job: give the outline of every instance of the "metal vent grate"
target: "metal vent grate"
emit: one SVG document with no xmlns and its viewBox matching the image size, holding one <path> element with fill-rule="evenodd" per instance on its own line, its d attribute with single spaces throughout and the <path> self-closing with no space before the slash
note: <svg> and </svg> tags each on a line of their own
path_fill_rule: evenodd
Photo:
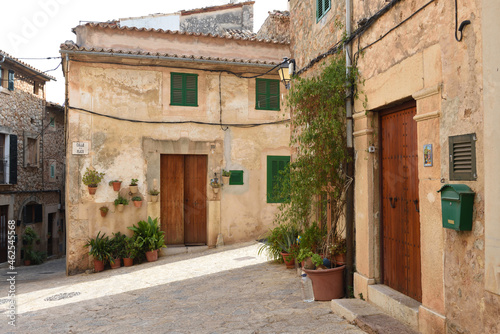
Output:
<svg viewBox="0 0 500 334">
<path fill-rule="evenodd" d="M 450 165 L 450 180 L 477 180 L 476 167 L 476 159 L 475 148 L 476 134 L 468 134 L 457 136 L 449 137 Z"/>
</svg>

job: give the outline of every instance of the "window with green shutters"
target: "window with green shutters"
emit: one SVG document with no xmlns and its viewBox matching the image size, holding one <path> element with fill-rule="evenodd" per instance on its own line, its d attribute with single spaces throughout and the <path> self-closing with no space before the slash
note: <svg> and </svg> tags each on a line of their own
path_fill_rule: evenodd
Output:
<svg viewBox="0 0 500 334">
<path fill-rule="evenodd" d="M 243 170 L 230 170 L 230 176 L 229 185 L 242 185 L 244 184 L 243 179 Z"/>
<path fill-rule="evenodd" d="M 8 89 L 9 91 L 13 91 L 14 89 L 14 79 L 15 77 L 14 72 L 13 70 L 9 70 L 8 73 Z"/>
<path fill-rule="evenodd" d="M 280 93 L 280 84 L 279 80 L 269 79 L 256 79 L 256 109 L 267 110 L 280 110 L 280 101 L 279 97 Z"/>
<path fill-rule="evenodd" d="M 280 197 L 278 193 L 280 178 L 279 176 L 281 171 L 288 167 L 290 162 L 290 156 L 268 156 L 267 159 L 267 203 L 280 203 L 285 202 L 288 198 Z"/>
<path fill-rule="evenodd" d="M 316 0 L 317 16 L 317 21 L 319 21 L 329 10 L 331 6 L 331 0 Z"/>
<path fill-rule="evenodd" d="M 184 106 L 198 106 L 197 93 L 197 83 L 198 75 L 194 74 L 182 73 L 171 73 L 171 105 Z"/>
</svg>

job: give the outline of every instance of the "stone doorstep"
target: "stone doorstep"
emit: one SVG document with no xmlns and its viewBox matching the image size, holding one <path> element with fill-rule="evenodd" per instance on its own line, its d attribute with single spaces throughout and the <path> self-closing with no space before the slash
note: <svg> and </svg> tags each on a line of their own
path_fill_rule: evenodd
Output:
<svg viewBox="0 0 500 334">
<path fill-rule="evenodd" d="M 334 313 L 343 317 L 350 322 L 356 324 L 361 329 L 370 334 L 417 334 L 418 332 L 414 330 L 383 312 L 384 311 L 377 307 L 372 305 L 365 301 L 358 299 L 337 299 L 331 301 L 331 308 Z"/>
<path fill-rule="evenodd" d="M 385 313 L 415 330 L 418 330 L 419 326 L 419 308 L 421 304 L 417 301 L 385 285 L 380 284 L 368 285 L 368 301 L 375 306 L 381 308 Z"/>
<path fill-rule="evenodd" d="M 167 246 L 167 248 L 162 248 L 160 251 L 162 256 L 167 256 L 180 254 L 191 253 L 197 253 L 205 251 L 209 249 L 209 247 L 207 246 Z"/>
</svg>

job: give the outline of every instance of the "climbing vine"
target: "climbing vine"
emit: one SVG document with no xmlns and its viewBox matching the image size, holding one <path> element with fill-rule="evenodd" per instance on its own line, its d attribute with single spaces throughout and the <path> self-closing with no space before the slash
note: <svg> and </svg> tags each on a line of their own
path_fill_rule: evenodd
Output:
<svg viewBox="0 0 500 334">
<path fill-rule="evenodd" d="M 346 167 L 350 159 L 347 148 L 345 100 L 347 96 L 355 91 L 354 86 L 358 76 L 358 71 L 354 68 L 346 74 L 345 54 L 337 53 L 329 58 L 327 62 L 321 69 L 319 75 L 308 78 L 299 78 L 295 79 L 288 95 L 288 103 L 292 110 L 291 131 L 291 144 L 293 154 L 289 169 L 281 173 L 279 185 L 277 190 L 282 198 L 290 198 L 287 202 L 281 204 L 275 222 L 284 224 L 289 222 L 302 230 L 318 219 L 322 222 L 326 222 L 327 210 L 327 201 L 330 201 L 332 226 L 328 235 L 327 245 L 333 245 L 341 239 L 342 227 L 341 219 L 343 215 L 346 197 L 345 193 L 352 180 L 346 173 Z"/>
</svg>

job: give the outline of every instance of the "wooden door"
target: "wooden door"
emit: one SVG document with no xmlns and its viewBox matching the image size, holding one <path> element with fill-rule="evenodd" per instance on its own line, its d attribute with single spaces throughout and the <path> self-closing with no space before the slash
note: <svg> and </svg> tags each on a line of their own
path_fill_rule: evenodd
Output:
<svg viewBox="0 0 500 334">
<path fill-rule="evenodd" d="M 197 155 L 161 155 L 161 174 L 160 178 L 161 196 L 161 230 L 165 232 L 165 241 L 167 245 L 206 244 L 206 190 L 207 168 L 207 156 Z"/>
<path fill-rule="evenodd" d="M 7 260 L 8 238 L 8 222 L 7 218 L 8 212 L 8 207 L 10 206 L 0 206 L 0 263 L 6 262 Z"/>
<path fill-rule="evenodd" d="M 185 175 L 184 180 L 185 184 L 184 199 L 184 225 L 185 229 L 184 233 L 186 245 L 202 245 L 206 244 L 206 191 L 207 167 L 207 156 L 198 155 L 185 156 Z"/>
<path fill-rule="evenodd" d="M 419 214 L 418 175 L 418 152 L 416 123 L 413 119 L 416 112 L 416 104 L 412 103 L 381 113 L 381 181 L 383 264 L 383 270 L 384 284 L 416 300 L 421 301 L 420 227 Z"/>
</svg>

